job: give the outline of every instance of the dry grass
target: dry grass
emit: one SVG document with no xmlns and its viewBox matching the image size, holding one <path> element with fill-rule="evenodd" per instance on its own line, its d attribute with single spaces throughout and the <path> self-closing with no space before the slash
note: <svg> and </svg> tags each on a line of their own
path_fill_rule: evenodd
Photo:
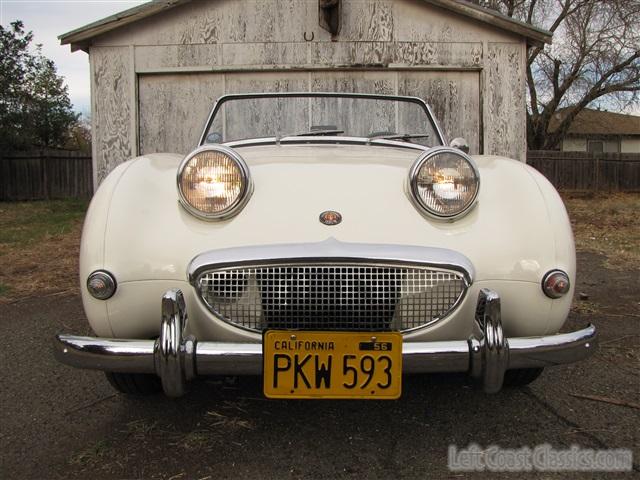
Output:
<svg viewBox="0 0 640 480">
<path fill-rule="evenodd" d="M 81 228 L 87 204 L 82 201 L 50 201 L 36 202 L 0 203 L 0 304 L 35 295 L 48 295 L 78 291 L 78 259 Z"/>
<path fill-rule="evenodd" d="M 573 299 L 571 310 L 575 313 L 581 315 L 592 315 L 600 312 L 600 306 L 596 303 L 584 300 L 579 300 L 577 297 Z"/>
<path fill-rule="evenodd" d="M 112 446 L 105 440 L 101 440 L 90 446 L 78 453 L 72 456 L 69 462 L 72 465 L 82 467 L 95 467 L 104 461 L 105 457 L 113 456 L 114 450 Z"/>
<path fill-rule="evenodd" d="M 613 268 L 624 269 L 631 267 L 640 268 L 640 194 L 635 193 L 611 193 L 613 194 L 584 195 L 568 194 L 562 195 L 570 215 L 576 241 L 576 248 L 581 251 L 590 251 L 603 254 L 607 257 L 608 266 Z"/>
</svg>

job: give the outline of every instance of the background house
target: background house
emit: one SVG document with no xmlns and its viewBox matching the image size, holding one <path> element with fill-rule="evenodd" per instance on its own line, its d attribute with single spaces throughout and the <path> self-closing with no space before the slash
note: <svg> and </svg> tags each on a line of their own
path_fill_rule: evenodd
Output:
<svg viewBox="0 0 640 480">
<path fill-rule="evenodd" d="M 275 91 L 339 91 L 413 95 L 427 99 L 441 122 L 448 139 L 462 135 L 469 141 L 472 153 L 502 154 L 524 161 L 526 149 L 525 114 L 525 67 L 527 46 L 551 42 L 551 34 L 479 7 L 451 0 L 343 0 L 334 3 L 323 0 L 162 0 L 139 6 L 61 36 L 62 43 L 89 53 L 91 70 L 94 174 L 99 183 L 116 165 L 136 155 L 162 151 L 186 153 L 194 147 L 213 101 L 224 93 Z"/>
<path fill-rule="evenodd" d="M 640 153 L 640 116 L 628 115 L 590 109 L 584 109 L 577 115 L 561 145 L 561 151 L 604 153 Z M 554 128 L 554 122 L 550 122 L 550 129 Z M 563 115 L 564 110 L 558 114 Z"/>
</svg>

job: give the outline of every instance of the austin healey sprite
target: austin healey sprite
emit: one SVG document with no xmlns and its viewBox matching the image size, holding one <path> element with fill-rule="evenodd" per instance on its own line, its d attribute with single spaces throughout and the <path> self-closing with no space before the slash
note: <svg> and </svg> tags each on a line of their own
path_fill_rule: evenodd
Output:
<svg viewBox="0 0 640 480">
<path fill-rule="evenodd" d="M 148 154 L 115 167 L 97 190 L 87 213 L 81 242 L 80 273 L 84 310 L 96 337 L 57 334 L 54 349 L 58 361 L 75 367 L 102 370 L 115 389 L 131 395 L 161 391 L 172 397 L 183 395 L 190 380 L 204 375 L 262 375 L 264 394 L 269 398 L 398 399 L 404 373 L 467 372 L 487 393 L 532 382 L 545 367 L 577 361 L 589 356 L 597 346 L 594 326 L 558 334 L 567 317 L 575 285 L 575 251 L 570 223 L 560 196 L 541 174 L 521 162 L 497 156 L 470 156 L 463 138 L 448 144 L 427 103 L 415 97 L 306 92 L 228 95 L 215 102 L 196 148 L 188 154 Z"/>
</svg>

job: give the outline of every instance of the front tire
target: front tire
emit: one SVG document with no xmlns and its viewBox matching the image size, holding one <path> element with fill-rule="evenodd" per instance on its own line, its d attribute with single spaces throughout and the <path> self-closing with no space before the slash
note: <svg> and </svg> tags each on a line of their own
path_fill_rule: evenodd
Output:
<svg viewBox="0 0 640 480">
<path fill-rule="evenodd" d="M 543 372 L 543 368 L 527 368 L 525 369 L 520 369 L 506 370 L 504 378 L 504 386 L 509 387 L 520 387 L 525 386 L 536 380 Z"/>
<path fill-rule="evenodd" d="M 105 372 L 105 376 L 114 389 L 125 394 L 135 396 L 147 396 L 156 394 L 162 392 L 162 385 L 159 377 L 152 374 L 136 374 L 112 372 Z"/>
</svg>

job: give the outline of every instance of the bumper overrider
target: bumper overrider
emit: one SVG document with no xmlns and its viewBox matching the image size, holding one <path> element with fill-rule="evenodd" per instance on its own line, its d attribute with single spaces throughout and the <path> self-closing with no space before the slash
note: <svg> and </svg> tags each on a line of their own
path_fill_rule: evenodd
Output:
<svg viewBox="0 0 640 480">
<path fill-rule="evenodd" d="M 60 335 L 55 336 L 54 353 L 58 361 L 74 367 L 114 372 L 155 374 L 160 377 L 166 395 L 177 398 L 185 393 L 187 382 L 197 376 L 216 375 L 258 375 L 262 373 L 263 363 L 262 345 L 258 343 L 235 343 L 200 341 L 184 334 L 188 316 L 181 290 L 168 290 L 162 298 L 162 318 L 159 338 L 155 340 L 123 339 Z M 403 373 L 467 372 L 482 385 L 485 392 L 494 394 L 502 388 L 505 371 L 509 369 L 536 368 L 576 362 L 589 356 L 596 349 L 597 333 L 593 324 L 575 332 L 535 337 L 506 338 L 502 332 L 500 298 L 496 292 L 483 288 L 479 294 L 475 319 L 479 333 L 464 341 L 404 342 L 402 351 Z"/>
</svg>

